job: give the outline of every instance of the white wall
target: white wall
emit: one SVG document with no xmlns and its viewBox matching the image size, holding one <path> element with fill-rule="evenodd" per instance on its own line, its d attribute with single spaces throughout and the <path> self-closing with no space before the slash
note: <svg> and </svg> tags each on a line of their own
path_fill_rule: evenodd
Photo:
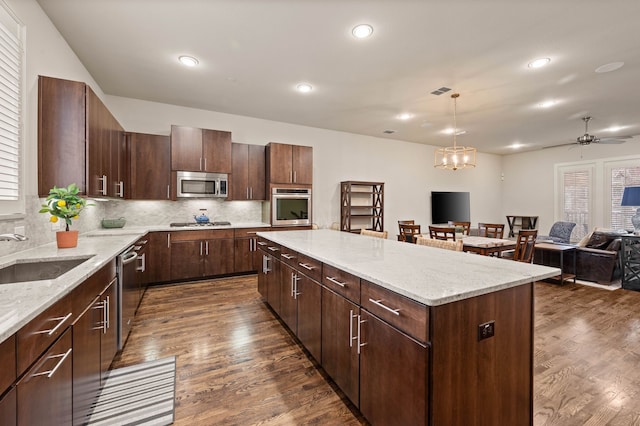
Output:
<svg viewBox="0 0 640 426">
<path fill-rule="evenodd" d="M 504 156 L 503 166 L 505 175 L 503 186 L 503 214 L 539 215 L 538 229 L 544 234 L 549 230 L 554 221 L 562 219 L 554 216 L 554 164 L 606 159 L 640 154 L 640 138 L 637 137 L 618 145 L 600 145 L 594 144 L 584 147 L 560 147 Z M 597 221 L 592 226 L 605 226 L 602 215 L 598 214 L 593 218 Z"/>
<path fill-rule="evenodd" d="M 344 180 L 381 181 L 385 183 L 385 229 L 393 235 L 397 233 L 397 220 L 412 219 L 426 227 L 430 222 L 430 191 L 471 191 L 471 222 L 486 221 L 504 221 L 501 206 L 501 183 L 500 179 L 502 161 L 501 156 L 478 154 L 478 168 L 470 170 L 446 171 L 433 169 L 433 146 L 397 141 L 251 118 L 113 96 L 106 96 L 105 102 L 127 131 L 161 134 L 169 134 L 171 124 L 184 125 L 220 130 L 231 131 L 233 142 L 265 145 L 270 141 L 311 146 L 314 148 L 313 221 L 321 227 L 329 227 L 332 222 L 339 222 L 340 214 L 339 183 Z"/>
</svg>

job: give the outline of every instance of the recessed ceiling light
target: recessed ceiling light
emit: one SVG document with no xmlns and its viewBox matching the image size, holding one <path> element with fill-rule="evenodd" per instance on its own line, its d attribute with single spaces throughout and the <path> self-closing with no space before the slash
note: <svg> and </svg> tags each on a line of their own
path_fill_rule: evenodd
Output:
<svg viewBox="0 0 640 426">
<path fill-rule="evenodd" d="M 596 74 L 597 73 L 605 73 L 617 70 L 624 66 L 624 62 L 613 62 L 601 66 L 595 69 Z"/>
<path fill-rule="evenodd" d="M 402 120 L 408 120 L 414 117 L 414 115 L 410 113 L 402 113 L 398 115 L 397 114 L 397 119 Z"/>
<path fill-rule="evenodd" d="M 451 135 L 454 133 L 454 129 L 452 128 L 448 128 L 444 130 L 441 132 L 447 135 Z M 456 135 L 461 135 L 466 134 L 466 131 L 464 130 L 458 129 Z"/>
<path fill-rule="evenodd" d="M 352 29 L 352 33 L 355 38 L 361 39 L 366 38 L 371 36 L 373 32 L 373 28 L 371 25 L 365 24 L 361 24 L 356 26 Z"/>
<path fill-rule="evenodd" d="M 194 57 L 183 55 L 178 58 L 181 63 L 186 66 L 193 67 L 199 64 L 199 60 Z"/>
<path fill-rule="evenodd" d="M 296 90 L 302 93 L 307 93 L 311 92 L 313 88 L 312 85 L 311 85 L 307 83 L 300 83 L 296 86 Z"/>
<path fill-rule="evenodd" d="M 538 104 L 538 107 L 543 108 L 549 108 L 555 105 L 557 101 L 553 100 L 548 100 Z"/>
<path fill-rule="evenodd" d="M 540 58 L 530 62 L 528 65 L 529 68 L 538 68 L 543 67 L 548 64 L 550 63 L 551 59 L 549 58 Z"/>
<path fill-rule="evenodd" d="M 514 149 L 518 149 L 524 146 L 524 145 L 518 142 L 514 142 L 514 143 L 508 146 L 509 148 Z"/>
</svg>

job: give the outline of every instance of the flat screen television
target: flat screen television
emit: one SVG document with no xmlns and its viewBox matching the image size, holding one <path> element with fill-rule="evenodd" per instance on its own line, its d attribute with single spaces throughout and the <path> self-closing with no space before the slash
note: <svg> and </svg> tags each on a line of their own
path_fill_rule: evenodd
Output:
<svg viewBox="0 0 640 426">
<path fill-rule="evenodd" d="M 441 192 L 431 191 L 431 211 L 432 213 L 431 224 L 444 224 L 450 221 L 470 221 L 470 196 L 469 192 Z"/>
</svg>

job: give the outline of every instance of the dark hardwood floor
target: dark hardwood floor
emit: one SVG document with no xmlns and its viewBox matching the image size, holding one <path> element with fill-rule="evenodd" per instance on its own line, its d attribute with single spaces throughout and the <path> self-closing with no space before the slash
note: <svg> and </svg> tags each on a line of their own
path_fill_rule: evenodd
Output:
<svg viewBox="0 0 640 426">
<path fill-rule="evenodd" d="M 344 401 L 340 392 L 329 382 L 262 301 L 257 293 L 255 275 L 192 283 L 151 287 L 145 294 L 125 349 L 114 361 L 113 368 L 173 355 L 177 356 L 176 401 L 176 425 L 253 424 L 269 425 L 330 424 L 358 425 L 366 423 Z M 534 425 L 640 425 L 640 293 L 625 290 L 609 291 L 573 284 L 562 286 L 538 282 L 535 287 L 536 305 L 534 387 Z"/>
</svg>

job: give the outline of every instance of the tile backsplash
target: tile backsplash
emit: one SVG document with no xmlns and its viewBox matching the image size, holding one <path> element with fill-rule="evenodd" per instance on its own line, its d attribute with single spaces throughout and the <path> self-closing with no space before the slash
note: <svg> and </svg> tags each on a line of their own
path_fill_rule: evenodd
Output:
<svg viewBox="0 0 640 426">
<path fill-rule="evenodd" d="M 123 217 L 127 220 L 125 226 L 165 225 L 174 222 L 189 222 L 194 221 L 194 216 L 199 214 L 201 209 L 206 209 L 210 221 L 228 221 L 232 223 L 263 222 L 268 222 L 268 202 L 252 201 L 226 201 L 210 199 L 199 199 L 179 201 L 137 201 L 127 200 L 89 201 L 93 206 L 87 207 L 81 214 L 79 219 L 74 221 L 71 229 L 78 230 L 83 233 L 101 228 L 101 220 L 105 218 L 113 219 Z M 25 234 L 29 239 L 23 242 L 5 241 L 0 241 L 0 257 L 17 251 L 21 251 L 55 241 L 55 233 L 49 220 L 50 215 L 37 213 L 45 200 L 36 196 L 28 196 L 26 200 L 26 209 L 27 213 L 23 218 L 0 220 L 0 233 L 14 233 L 16 227 L 24 226 Z M 64 229 L 63 223 L 60 229 Z"/>
</svg>

